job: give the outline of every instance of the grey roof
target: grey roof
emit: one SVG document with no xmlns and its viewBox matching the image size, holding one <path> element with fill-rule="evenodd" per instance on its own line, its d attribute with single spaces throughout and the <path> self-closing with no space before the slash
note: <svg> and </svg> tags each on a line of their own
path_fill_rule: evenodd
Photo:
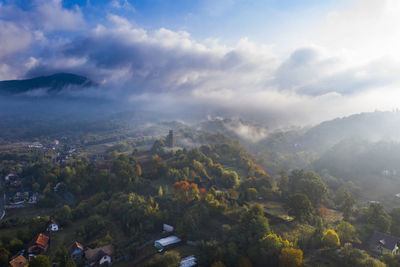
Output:
<svg viewBox="0 0 400 267">
<path fill-rule="evenodd" d="M 164 247 L 169 245 L 172 244 L 178 243 L 181 242 L 181 238 L 180 240 L 177 236 L 168 236 L 168 237 L 160 239 L 155 241 L 155 243 L 158 243 Z"/>
<path fill-rule="evenodd" d="M 373 246 L 381 245 L 385 248 L 389 250 L 393 250 L 398 242 L 400 241 L 400 238 L 388 235 L 375 231 L 373 235 L 371 237 L 369 241 L 369 244 Z"/>
</svg>

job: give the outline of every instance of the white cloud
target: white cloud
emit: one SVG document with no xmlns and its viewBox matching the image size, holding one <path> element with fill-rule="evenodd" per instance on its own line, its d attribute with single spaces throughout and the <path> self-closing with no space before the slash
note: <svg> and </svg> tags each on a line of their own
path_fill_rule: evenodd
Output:
<svg viewBox="0 0 400 267">
<path fill-rule="evenodd" d="M 197 41 L 187 32 L 163 28 L 149 31 L 135 25 L 132 21 L 113 13 L 108 14 L 106 22 L 69 40 L 59 42 L 45 35 L 50 31 L 61 29 L 78 29 L 85 24 L 82 13 L 79 9 L 65 10 L 60 0 L 50 2 L 36 2 L 35 8 L 28 14 L 35 14 L 40 6 L 42 20 L 35 22 L 23 18 L 24 11 L 7 7 L 9 16 L 21 17 L 20 23 L 1 21 L 5 26 L 0 28 L 0 36 L 10 36 L 10 43 L 19 45 L 0 45 L 0 56 L 11 56 L 27 49 L 34 41 L 44 47 L 46 52 L 39 56 L 27 55 L 19 66 L 5 62 L 0 67 L 0 77 L 14 77 L 17 70 L 29 70 L 29 75 L 47 74 L 59 71 L 67 71 L 89 76 L 104 86 L 107 95 L 117 98 L 131 99 L 136 104 L 146 105 L 151 109 L 178 109 L 185 113 L 189 112 L 208 114 L 234 115 L 244 117 L 255 117 L 259 120 L 268 121 L 271 125 L 308 123 L 356 112 L 395 108 L 400 105 L 394 100 L 399 98 L 400 44 L 400 20 L 397 15 L 400 11 L 400 3 L 388 0 L 359 0 L 344 8 L 329 13 L 323 21 L 306 36 L 283 55 L 276 53 L 280 45 L 257 44 L 244 37 L 234 45 L 229 46 L 218 40 Z M 125 1 L 114 1 L 110 3 L 116 9 L 129 2 Z M 0 14 L 5 7 L 0 5 Z"/>
</svg>

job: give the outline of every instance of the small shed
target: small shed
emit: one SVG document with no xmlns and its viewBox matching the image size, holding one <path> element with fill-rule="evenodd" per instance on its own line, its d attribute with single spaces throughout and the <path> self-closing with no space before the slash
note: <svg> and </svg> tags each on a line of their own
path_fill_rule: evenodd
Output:
<svg viewBox="0 0 400 267">
<path fill-rule="evenodd" d="M 180 267 L 191 267 L 196 265 L 197 264 L 196 260 L 197 260 L 195 256 L 193 255 L 186 257 L 180 260 Z"/>
<path fill-rule="evenodd" d="M 168 232 L 173 232 L 174 231 L 174 227 L 170 225 L 166 224 L 163 224 L 163 231 Z"/>
<path fill-rule="evenodd" d="M 171 236 L 157 240 L 154 242 L 154 246 L 158 249 L 159 252 L 163 251 L 165 247 L 181 242 L 182 240 L 176 236 Z"/>
</svg>

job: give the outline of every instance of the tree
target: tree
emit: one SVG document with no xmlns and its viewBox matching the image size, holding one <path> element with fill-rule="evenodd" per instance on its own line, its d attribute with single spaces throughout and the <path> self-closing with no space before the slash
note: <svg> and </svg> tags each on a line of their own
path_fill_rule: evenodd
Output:
<svg viewBox="0 0 400 267">
<path fill-rule="evenodd" d="M 285 207 L 288 212 L 289 216 L 293 216 L 300 221 L 304 221 L 308 219 L 311 216 L 312 212 L 312 205 L 310 201 L 307 196 L 303 194 L 298 193 L 291 196 L 289 196 L 285 204 Z"/>
<path fill-rule="evenodd" d="M 382 232 L 387 233 L 390 228 L 391 224 L 391 218 L 386 212 L 383 205 L 380 203 L 371 203 L 368 209 L 368 223 L 373 224 L 378 230 Z"/>
<path fill-rule="evenodd" d="M 302 266 L 303 254 L 302 250 L 293 248 L 282 248 L 281 253 L 279 259 L 279 266 L 282 267 L 298 267 Z"/>
<path fill-rule="evenodd" d="M 344 220 L 348 221 L 353 211 L 353 207 L 355 203 L 355 201 L 352 195 L 346 190 L 344 191 L 343 200 L 340 206 L 340 210 L 343 212 L 343 216 Z"/>
<path fill-rule="evenodd" d="M 239 260 L 238 267 L 251 267 L 253 266 L 249 258 L 245 257 L 243 257 Z"/>
<path fill-rule="evenodd" d="M 284 170 L 283 170 L 279 172 L 280 178 L 278 185 L 279 188 L 281 192 L 283 198 L 286 198 L 289 193 L 289 178 L 287 174 Z"/>
<path fill-rule="evenodd" d="M 219 183 L 222 187 L 227 188 L 232 188 L 238 185 L 239 183 L 239 179 L 237 173 L 234 171 L 223 171 L 222 175 L 219 179 Z"/>
<path fill-rule="evenodd" d="M 225 267 L 226 266 L 223 262 L 219 261 L 217 261 L 213 263 L 212 262 L 211 267 Z"/>
<path fill-rule="evenodd" d="M 285 248 L 293 247 L 293 243 L 290 242 L 275 234 L 269 234 L 262 237 L 259 243 L 249 249 L 249 255 L 253 262 L 258 266 L 278 266 L 279 262 L 279 256 L 282 249 Z"/>
<path fill-rule="evenodd" d="M 199 199 L 199 193 L 198 185 L 194 183 L 190 183 L 186 181 L 184 181 L 174 182 L 175 196 L 178 200 L 185 202 L 188 202 Z"/>
<path fill-rule="evenodd" d="M 181 264 L 179 264 L 180 259 L 180 255 L 178 252 L 172 251 L 168 251 L 163 254 L 164 255 L 158 254 L 153 258 L 153 259 L 148 262 L 147 266 L 150 267 L 177 267 Z"/>
<path fill-rule="evenodd" d="M 163 196 L 163 190 L 161 185 L 158 190 L 158 196 Z"/>
<path fill-rule="evenodd" d="M 76 267 L 76 265 L 74 261 L 66 248 L 62 248 L 57 251 L 55 260 L 58 262 L 60 267 Z"/>
<path fill-rule="evenodd" d="M 356 232 L 355 227 L 348 222 L 344 221 L 342 221 L 338 226 L 337 224 L 336 230 L 342 242 L 349 242 L 353 241 L 356 237 Z"/>
<path fill-rule="evenodd" d="M 4 248 L 0 248 L 0 266 L 7 266 L 7 265 L 9 261 L 10 252 L 6 249 Z"/>
<path fill-rule="evenodd" d="M 330 248 L 337 248 L 339 245 L 340 247 L 340 240 L 338 234 L 332 229 L 328 229 L 324 234 L 321 241 L 322 241 L 323 245 Z"/>
<path fill-rule="evenodd" d="M 395 207 L 391 210 L 390 215 L 392 219 L 391 230 L 392 235 L 396 236 L 400 236 L 400 207 Z"/>
<path fill-rule="evenodd" d="M 72 218 L 72 212 L 71 208 L 67 205 L 65 205 L 61 207 L 57 209 L 56 208 L 55 214 L 55 218 L 62 224 L 66 224 L 70 222 Z"/>
<path fill-rule="evenodd" d="M 257 200 L 257 195 L 258 193 L 256 189 L 254 188 L 247 188 L 246 192 L 247 200 L 249 201 L 253 201 Z"/>
<path fill-rule="evenodd" d="M 306 173 L 306 176 L 299 181 L 296 186 L 297 192 L 302 193 L 308 196 L 310 200 L 314 207 L 318 207 L 326 196 L 328 190 L 326 185 L 318 175 L 312 172 L 308 173 Z"/>
<path fill-rule="evenodd" d="M 30 261 L 28 267 L 50 267 L 51 265 L 50 261 L 47 256 L 43 255 L 38 255 Z"/>
<path fill-rule="evenodd" d="M 261 238 L 271 232 L 268 220 L 265 216 L 261 206 L 256 203 L 250 210 L 243 214 L 240 219 L 239 226 L 240 232 L 242 236 L 243 244 L 240 244 L 244 247 L 247 247 L 252 244 L 256 244 Z"/>
</svg>

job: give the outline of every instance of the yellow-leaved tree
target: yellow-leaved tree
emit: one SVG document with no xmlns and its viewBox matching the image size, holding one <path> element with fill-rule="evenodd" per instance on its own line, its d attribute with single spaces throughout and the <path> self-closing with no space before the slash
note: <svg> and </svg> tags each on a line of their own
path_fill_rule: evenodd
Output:
<svg viewBox="0 0 400 267">
<path fill-rule="evenodd" d="M 321 241 L 324 246 L 331 248 L 336 248 L 340 246 L 340 240 L 338 235 L 333 229 L 329 229 L 325 231 Z"/>
<path fill-rule="evenodd" d="M 302 250 L 293 248 L 282 248 L 279 259 L 279 266 L 282 267 L 298 267 L 302 266 L 303 254 Z"/>
</svg>

